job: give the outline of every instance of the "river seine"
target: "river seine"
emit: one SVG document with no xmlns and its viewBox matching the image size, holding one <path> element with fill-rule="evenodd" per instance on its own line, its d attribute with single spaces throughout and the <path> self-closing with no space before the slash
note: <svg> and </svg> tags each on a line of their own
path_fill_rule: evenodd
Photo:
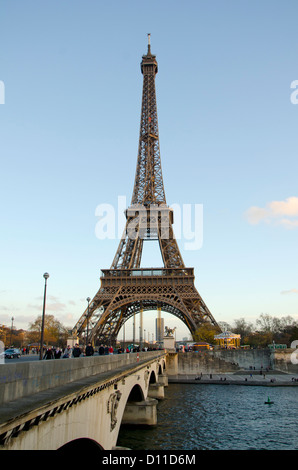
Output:
<svg viewBox="0 0 298 470">
<path fill-rule="evenodd" d="M 158 405 L 158 425 L 148 429 L 121 428 L 117 445 L 135 450 L 298 450 L 298 387 L 276 387 L 225 385 L 170 384 L 165 390 L 165 399 L 160 401 Z M 273 403 L 269 405 L 264 403 L 268 399 L 268 395 Z"/>
</svg>

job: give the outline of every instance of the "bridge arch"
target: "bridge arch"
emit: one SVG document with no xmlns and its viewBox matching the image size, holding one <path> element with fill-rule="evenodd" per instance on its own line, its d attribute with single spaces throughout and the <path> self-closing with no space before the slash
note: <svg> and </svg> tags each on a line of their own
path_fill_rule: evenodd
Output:
<svg viewBox="0 0 298 470">
<path fill-rule="evenodd" d="M 79 438 L 68 442 L 63 445 L 56 450 L 61 451 L 66 451 L 77 452 L 75 453 L 82 451 L 104 451 L 104 448 L 96 441 L 92 439 L 88 438 Z"/>
<path fill-rule="evenodd" d="M 154 370 L 152 370 L 150 374 L 149 380 L 149 384 L 153 384 L 157 383 L 157 379 L 156 374 Z"/>
<path fill-rule="evenodd" d="M 103 312 L 98 321 L 97 325 L 94 325 L 94 341 L 98 339 L 98 343 L 102 343 L 108 337 L 110 342 L 114 343 L 121 329 L 126 322 L 136 314 L 140 313 L 140 311 L 156 311 L 159 306 L 162 312 L 163 311 L 177 317 L 188 329 L 192 336 L 196 332 L 197 326 L 187 310 L 181 301 L 178 295 L 173 293 L 170 295 L 166 296 L 161 299 L 153 296 L 147 297 L 140 295 L 136 297 L 122 296 L 116 299 L 109 312 Z"/>
<path fill-rule="evenodd" d="M 140 385 L 138 384 L 137 384 L 133 386 L 127 399 L 127 402 L 139 402 L 144 400 L 145 398 L 144 393 Z"/>
<path fill-rule="evenodd" d="M 121 325 L 117 325 L 119 330 L 123 323 L 125 322 L 135 314 L 140 312 L 141 310 L 145 311 L 156 310 L 159 306 L 162 311 L 169 313 L 178 318 L 187 326 L 191 333 L 195 332 L 196 326 L 188 311 L 182 303 L 178 295 L 173 293 L 162 298 L 148 297 L 141 295 L 137 297 L 129 298 L 117 299 L 109 315 L 104 315 L 105 321 L 108 322 L 110 315 L 114 316 L 116 312 L 122 312 L 122 321 Z"/>
</svg>

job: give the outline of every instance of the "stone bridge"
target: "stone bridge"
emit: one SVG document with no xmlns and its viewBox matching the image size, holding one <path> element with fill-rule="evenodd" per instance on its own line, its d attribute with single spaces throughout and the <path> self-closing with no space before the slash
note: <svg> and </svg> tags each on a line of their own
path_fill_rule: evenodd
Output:
<svg viewBox="0 0 298 470">
<path fill-rule="evenodd" d="M 37 361 L 0 365 L 0 450 L 46 450 L 92 448 L 107 450 L 116 449 L 120 424 L 151 425 L 157 424 L 157 400 L 164 398 L 164 388 L 168 383 L 166 372 L 168 356 L 165 351 L 155 351 L 105 356 L 84 357 L 46 361 Z"/>
</svg>

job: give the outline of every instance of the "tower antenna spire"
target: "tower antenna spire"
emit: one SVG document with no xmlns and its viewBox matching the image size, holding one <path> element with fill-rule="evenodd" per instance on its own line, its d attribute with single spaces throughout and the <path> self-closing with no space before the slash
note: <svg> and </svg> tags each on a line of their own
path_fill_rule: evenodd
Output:
<svg viewBox="0 0 298 470">
<path fill-rule="evenodd" d="M 148 38 L 148 54 L 152 53 L 151 52 L 151 41 L 150 43 L 151 39 L 151 34 L 149 33 L 147 34 Z"/>
</svg>

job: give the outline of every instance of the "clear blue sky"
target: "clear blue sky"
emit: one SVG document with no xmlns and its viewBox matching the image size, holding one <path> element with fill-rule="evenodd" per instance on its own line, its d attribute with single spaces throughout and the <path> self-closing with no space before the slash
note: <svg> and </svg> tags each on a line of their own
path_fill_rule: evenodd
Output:
<svg viewBox="0 0 298 470">
<path fill-rule="evenodd" d="M 195 268 L 196 286 L 217 321 L 230 322 L 241 317 L 254 322 L 261 313 L 298 318 L 298 162 L 298 106 L 291 102 L 291 82 L 298 79 L 298 1 L 178 0 L 149 1 L 57 0 L 2 0 L 0 6 L 0 80 L 5 84 L 5 104 L 0 104 L 1 212 L 0 248 L 0 322 L 10 326 L 12 315 L 16 328 L 24 328 L 41 313 L 45 270 L 49 272 L 47 313 L 52 313 L 66 325 L 73 326 L 84 310 L 87 296 L 93 297 L 99 288 L 100 268 L 110 268 L 119 240 L 99 240 L 95 234 L 97 205 L 105 203 L 117 206 L 117 196 L 125 196 L 130 203 L 136 167 L 142 87 L 140 61 L 147 48 L 147 33 L 151 33 L 152 52 L 157 56 L 159 70 L 156 81 L 162 166 L 168 204 L 203 204 L 203 246 L 197 251 L 184 250 L 184 239 L 179 244 L 186 265 Z M 152 321 L 144 315 L 146 331 L 155 332 Z M 172 327 L 179 324 L 174 316 L 164 324 Z M 185 329 L 179 328 L 177 336 L 185 335 Z"/>
</svg>

